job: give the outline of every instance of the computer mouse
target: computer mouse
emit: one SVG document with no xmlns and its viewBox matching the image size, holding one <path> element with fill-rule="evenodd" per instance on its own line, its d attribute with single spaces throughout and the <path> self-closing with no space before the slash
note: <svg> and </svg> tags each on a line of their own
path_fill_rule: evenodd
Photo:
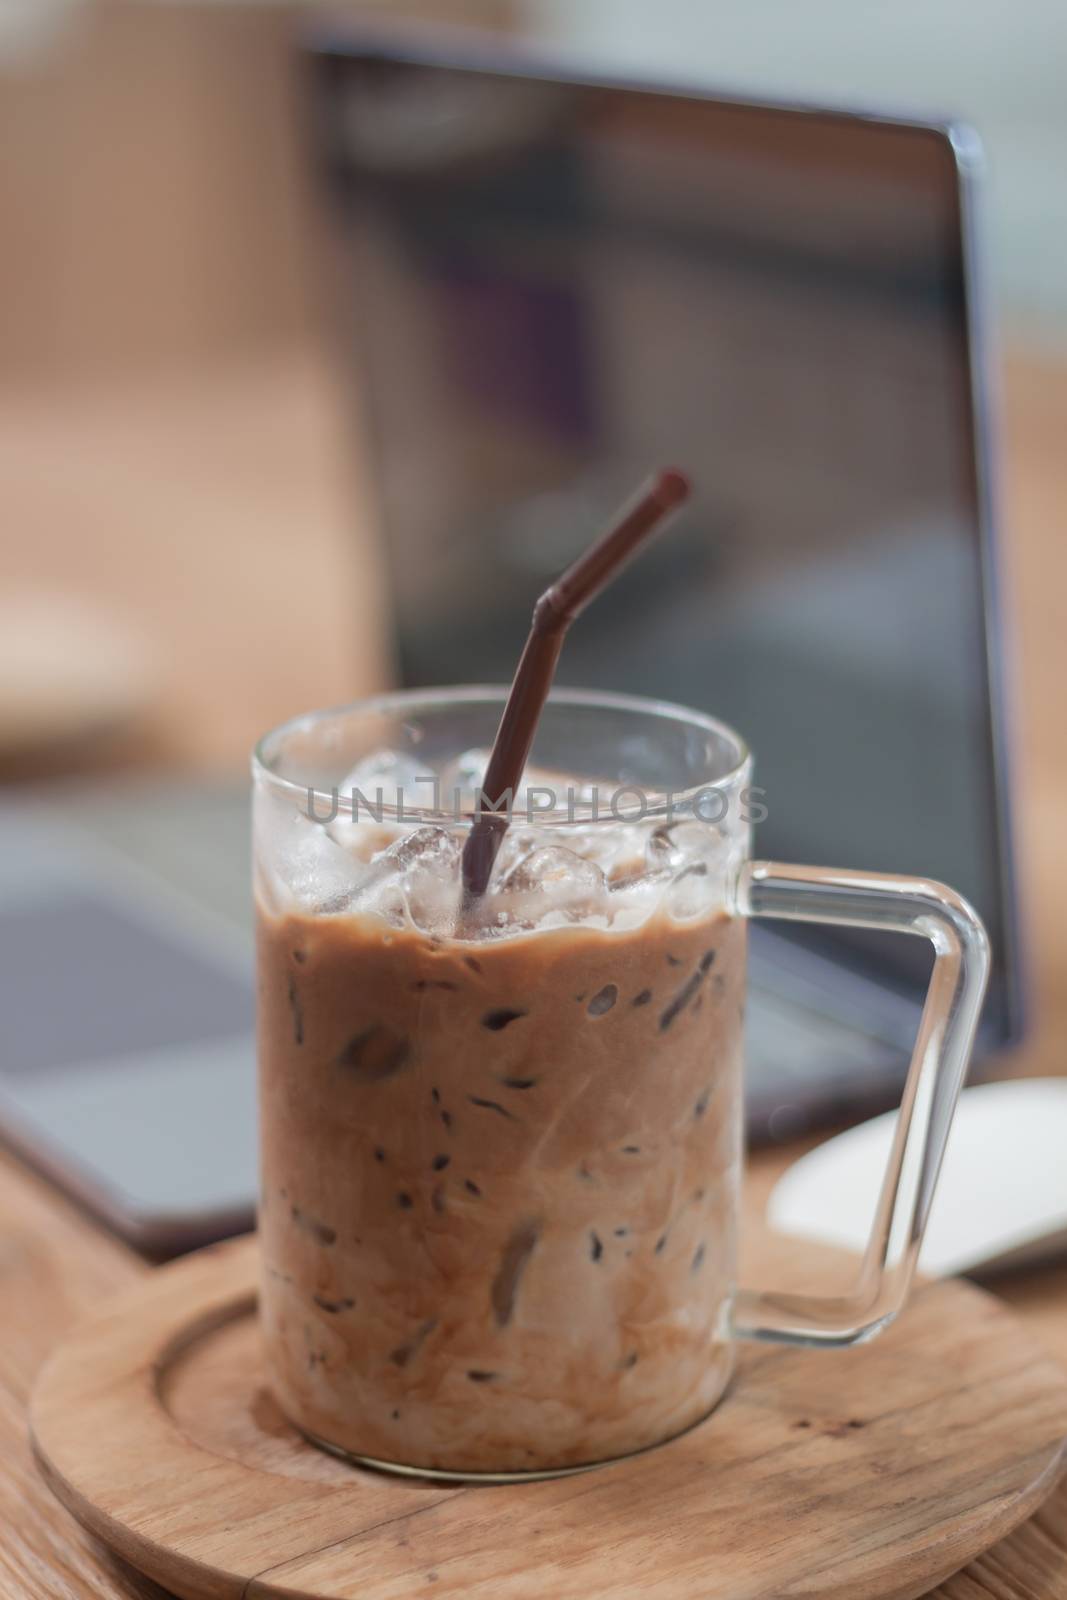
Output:
<svg viewBox="0 0 1067 1600">
<path fill-rule="evenodd" d="M 931 1276 L 992 1271 L 1067 1253 L 1067 1080 L 1033 1079 L 991 1083 L 963 1090 L 958 1105 L 920 1259 L 920 1269 Z M 802 1157 L 780 1178 L 769 1199 L 767 1219 L 776 1230 L 862 1251 L 866 1242 L 896 1122 L 894 1111 L 847 1130 Z"/>
</svg>

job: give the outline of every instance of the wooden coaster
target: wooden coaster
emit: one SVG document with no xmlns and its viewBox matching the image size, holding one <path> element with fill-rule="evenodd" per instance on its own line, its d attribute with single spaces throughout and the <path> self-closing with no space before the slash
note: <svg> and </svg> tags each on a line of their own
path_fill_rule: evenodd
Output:
<svg viewBox="0 0 1067 1600">
<path fill-rule="evenodd" d="M 265 1387 L 255 1322 L 255 1241 L 243 1239 L 160 1269 L 85 1323 L 46 1364 L 33 1397 L 31 1429 L 42 1470 L 57 1495 L 83 1524 L 129 1562 L 186 1600 L 332 1598 L 336 1600 L 619 1600 L 780 1600 L 792 1596 L 907 1600 L 922 1593 L 1029 1517 L 1056 1482 L 1067 1436 L 1067 1380 L 1001 1304 L 975 1287 L 951 1280 L 922 1286 L 901 1320 L 876 1342 L 851 1351 L 792 1351 L 766 1346 L 745 1349 L 732 1391 L 709 1421 L 660 1450 L 576 1477 L 505 1487 L 458 1487 L 357 1470 L 309 1446 L 283 1419 Z M 789 1253 L 809 1268 L 808 1282 L 818 1281 L 818 1258 L 794 1242 Z"/>
</svg>

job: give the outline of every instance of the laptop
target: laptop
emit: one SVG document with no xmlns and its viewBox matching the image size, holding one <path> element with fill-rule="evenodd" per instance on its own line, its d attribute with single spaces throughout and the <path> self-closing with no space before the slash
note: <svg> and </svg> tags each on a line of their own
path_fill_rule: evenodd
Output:
<svg viewBox="0 0 1067 1600">
<path fill-rule="evenodd" d="M 991 932 L 994 967 L 979 1040 L 980 1063 L 1020 1037 L 1022 1014 L 991 502 L 986 370 L 975 296 L 975 138 L 957 126 L 598 82 L 474 43 L 420 44 L 421 36 L 318 31 L 307 50 L 316 154 L 343 263 L 337 312 L 363 417 L 392 592 L 396 659 L 405 684 L 509 680 L 534 598 L 653 464 L 679 463 L 696 482 L 693 507 L 586 615 L 567 641 L 559 681 L 642 693 L 695 705 L 734 723 L 752 745 L 767 815 L 754 841 L 760 857 L 937 875 L 972 898 Z M 127 1239 L 166 1255 L 249 1225 L 255 1197 L 254 1064 L 245 792 L 167 785 L 29 798 L 0 812 L 0 1133 Z M 916 939 L 754 925 L 746 1071 L 751 1136 L 781 1138 L 896 1102 L 914 1037 L 930 960 Z"/>
<path fill-rule="evenodd" d="M 308 46 L 316 149 L 339 256 L 337 309 L 364 431 L 393 602 L 395 655 L 405 685 L 509 681 L 533 600 L 652 466 L 677 463 L 694 479 L 695 500 L 668 535 L 601 598 L 567 639 L 558 682 L 646 694 L 698 707 L 734 724 L 752 746 L 767 815 L 754 840 L 761 858 L 938 876 L 972 899 L 991 933 L 995 963 L 978 1046 L 983 1060 L 1020 1037 L 1022 1012 L 992 501 L 987 361 L 980 318 L 975 210 L 981 150 L 966 126 L 591 79 L 509 43 L 351 24 L 321 25 Z M 902 935 L 754 926 L 747 1085 L 752 1134 L 782 1137 L 892 1103 L 899 1096 L 932 959 L 923 943 Z"/>
</svg>

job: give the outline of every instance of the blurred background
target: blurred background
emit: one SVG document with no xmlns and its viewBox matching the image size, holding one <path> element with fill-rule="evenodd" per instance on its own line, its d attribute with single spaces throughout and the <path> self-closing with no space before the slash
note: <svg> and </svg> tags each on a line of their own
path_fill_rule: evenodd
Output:
<svg viewBox="0 0 1067 1600">
<path fill-rule="evenodd" d="M 809 859 L 947 877 L 973 895 L 994 931 L 996 962 L 979 1071 L 1042 1080 L 1014 1121 L 984 1086 L 967 1164 L 945 1210 L 971 1223 L 969 1253 L 945 1251 L 934 1269 L 970 1269 L 990 1255 L 994 1222 L 1031 1194 L 1049 1201 L 1023 1234 L 1060 1255 L 1051 1272 L 1008 1279 L 1004 1291 L 1067 1354 L 1067 9 L 1062 0 L 0 0 L 0 1273 L 9 1310 L 0 1384 L 13 1459 L 32 1478 L 22 1415 L 30 1373 L 67 1323 L 134 1261 L 80 1217 L 66 1214 L 60 1189 L 144 1253 L 167 1255 L 251 1225 L 256 1180 L 248 756 L 256 737 L 309 708 L 344 703 L 412 675 L 482 676 L 477 651 L 510 662 L 540 578 L 557 567 L 677 433 L 704 476 L 691 513 L 568 644 L 565 669 L 594 683 L 611 617 L 648 622 L 653 602 L 686 608 L 643 636 L 615 683 L 647 687 L 733 716 L 755 744 L 773 816 L 757 847 Z M 365 199 L 394 155 L 377 257 L 361 276 L 343 242 L 308 97 L 308 30 L 341 22 L 490 32 L 594 73 L 752 96 L 961 118 L 985 144 L 980 262 L 990 317 L 1007 715 L 998 723 L 982 602 L 993 587 L 976 472 L 969 333 L 956 170 L 939 140 L 930 165 L 857 157 L 849 122 L 838 156 L 778 133 L 706 161 L 668 107 L 649 133 L 596 101 L 573 151 L 561 148 L 580 119 L 551 102 L 543 147 L 494 103 L 435 195 L 435 104 L 340 106 Z M 750 1086 L 755 1045 L 793 1078 L 755 1130 L 778 1141 L 750 1164 L 754 1207 L 827 1127 L 897 1102 L 926 974 L 877 957 L 895 1003 L 859 972 L 818 1015 L 812 999 L 827 951 L 798 944 L 746 1021 Z M 1000 755 L 989 729 L 1007 729 L 1014 795 L 1022 960 L 1014 940 Z M 661 687 L 691 648 L 737 644 L 732 668 L 702 671 L 699 696 Z M 30 1551 L 25 1593 L 49 1581 L 61 1545 L 33 1540 L 20 1504 L 7 1543 Z M 576 223 L 569 278 L 540 223 Z M 526 496 L 509 523 L 501 494 L 466 514 L 484 480 Z M 864 1234 L 864 1202 L 817 1185 Z M 510 561 L 496 594 L 474 546 Z M 566 210 L 592 172 L 601 211 Z M 791 781 L 807 803 L 775 808 L 773 782 Z M 651 217 L 666 243 L 643 278 Z M 356 360 L 345 311 L 362 324 L 367 360 Z M 864 1145 L 861 1176 L 873 1180 L 885 1153 Z"/>
<path fill-rule="evenodd" d="M 414 330 L 429 306 L 446 307 L 434 350 L 477 389 L 495 304 L 469 276 L 431 181 L 397 190 L 390 227 L 443 270 L 410 295 L 403 271 L 355 274 L 327 199 L 321 140 L 309 111 L 307 37 L 328 22 L 487 31 L 608 76 L 969 121 L 985 142 L 981 264 L 990 308 L 1008 672 L 1023 927 L 1036 1025 L 1023 1065 L 1031 1075 L 1059 1074 L 1067 992 L 1059 950 L 1067 868 L 1058 834 L 1067 782 L 1060 699 L 1067 658 L 1064 611 L 1067 391 L 1066 9 L 1050 0 L 900 0 L 895 4 L 773 0 L 743 8 L 718 0 L 402 0 L 380 6 L 117 0 L 0 0 L 0 822 L 40 802 L 214 911 L 246 939 L 249 911 L 245 793 L 248 750 L 264 730 L 307 708 L 349 701 L 402 677 L 467 676 L 454 639 L 507 660 L 541 570 L 553 571 L 592 520 L 575 503 L 532 498 L 536 519 L 506 528 L 490 495 L 483 534 L 515 554 L 503 644 L 444 601 L 505 619 L 456 566 L 436 516 L 467 522 L 462 492 L 445 510 L 449 458 L 466 451 L 550 489 L 584 446 L 581 385 L 541 384 L 542 328 L 560 330 L 560 303 L 505 253 L 485 272 L 502 326 L 527 322 L 531 385 L 433 414 Z M 895 232 L 908 185 L 880 190 L 875 166 L 842 159 L 818 195 L 786 180 L 763 215 L 772 247 L 811 215 L 870 271 L 876 313 L 864 328 L 848 294 L 819 322 L 819 264 L 777 300 L 769 275 L 750 294 L 743 252 L 726 263 L 740 332 L 728 349 L 743 380 L 699 418 L 729 463 L 705 501 L 717 549 L 759 549 L 730 516 L 751 488 L 756 524 L 794 526 L 816 551 L 805 640 L 771 653 L 793 599 L 788 561 L 773 615 L 755 607 L 719 709 L 756 735 L 763 763 L 819 776 L 814 809 L 864 760 L 869 781 L 901 792 L 873 839 L 867 805 L 843 806 L 826 848 L 870 865 L 933 872 L 995 901 L 998 845 L 985 846 L 995 781 L 981 705 L 981 588 L 971 465 L 957 448 L 970 426 L 966 339 L 944 334 L 961 304 L 954 168 L 937 216 L 919 180 L 916 236 Z M 691 280 L 657 279 L 657 338 L 636 343 L 632 368 L 603 363 L 590 456 L 608 439 L 622 490 L 658 440 L 656 393 L 682 362 L 702 406 L 702 345 L 686 324 L 691 305 L 714 334 L 721 307 L 705 163 L 677 161 L 676 188 L 713 241 L 694 246 Z M 848 661 L 883 650 L 896 687 L 908 678 L 900 735 L 941 754 L 942 836 L 970 865 L 912 855 L 929 833 L 907 761 L 878 762 L 878 716 Z M 663 628 L 627 666 L 641 687 L 697 634 L 725 638 L 736 591 L 687 582 L 683 541 L 661 557 L 660 577 L 690 599 L 692 634 Z M 821 710 L 814 676 L 805 721 L 771 679 L 800 692 L 787 652 L 841 634 L 839 775 L 805 741 Z M 4 957 L 26 945 L 18 823 L 0 841 Z M 621 354 L 645 309 L 640 271 L 598 272 Z M 371 194 L 391 133 L 372 96 L 345 126 Z M 370 388 L 393 422 L 384 497 L 364 422 Z M 975 653 L 956 663 L 921 654 L 938 633 L 935 611 L 956 602 L 957 634 Z M 102 1009 L 76 936 L 67 970 L 82 971 L 84 994 L 63 1001 L 75 1029 Z M 744 704 L 761 662 L 782 724 L 769 738 Z M 792 340 L 826 385 L 816 406 L 776 359 Z M 762 408 L 772 405 L 797 457 L 766 469 Z M 877 373 L 863 418 L 832 373 L 863 374 L 869 350 Z M 892 542 L 922 549 L 927 577 L 877 564 Z M 851 605 L 849 550 L 873 550 L 863 605 Z M 354 361 L 342 301 L 370 328 L 370 361 Z M 594 681 L 599 639 L 592 621 L 570 657 Z M 605 192 L 628 194 L 626 125 Z M 967 533 L 967 566 L 935 563 L 954 532 Z M 955 694 L 954 755 L 932 688 Z M 696 603 L 708 591 L 728 597 L 714 629 Z M 419 610 L 424 601 L 443 616 L 441 637 L 420 630 Z M 235 1004 L 247 1079 L 249 994 Z M 745 210 L 745 184 L 732 176 L 717 199 Z M 900 484 L 892 450 L 912 452 L 917 478 Z M 750 432 L 746 459 L 728 431 L 744 410 Z M 420 424 L 421 455 L 408 471 L 405 429 Z M 535 416 L 527 436 L 510 430 L 509 404 Z M 999 1038 L 1015 1037 L 1018 996 L 1011 992 Z M 644 576 L 619 603 L 641 613 Z M 835 194 L 853 221 L 834 232 Z M 640 199 L 658 200 L 653 162 Z M 615 503 L 611 473 L 592 487 Z M 808 854 L 778 833 L 774 851 Z"/>
<path fill-rule="evenodd" d="M 374 546 L 367 538 L 353 431 L 337 403 L 333 335 L 323 314 L 321 228 L 304 151 L 294 41 L 311 15 L 307 6 L 87 0 L 6 0 L 0 11 L 0 517 L 5 592 L 0 611 L 0 749 L 8 778 L 85 763 L 241 771 L 251 739 L 266 726 L 308 705 L 345 699 L 390 676 Z M 1029 586 L 1019 524 L 1046 511 L 1023 502 L 1041 489 L 1020 481 L 1019 461 L 1054 444 L 1059 354 L 1066 349 L 1067 115 L 1058 77 L 1067 46 L 1067 14 L 1056 4 L 908 0 L 893 7 L 779 0 L 748 8 L 697 0 L 650 8 L 637 0 L 454 1 L 426 7 L 433 18 L 524 33 L 610 70 L 752 91 L 967 115 L 986 139 L 993 290 L 1006 360 L 1011 505 L 1006 543 L 1027 637 L 1040 629 L 1048 598 Z"/>
</svg>

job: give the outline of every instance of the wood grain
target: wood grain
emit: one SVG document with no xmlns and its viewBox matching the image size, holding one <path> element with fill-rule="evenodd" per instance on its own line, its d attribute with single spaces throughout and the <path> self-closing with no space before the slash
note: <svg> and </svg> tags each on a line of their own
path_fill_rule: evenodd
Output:
<svg viewBox="0 0 1067 1600">
<path fill-rule="evenodd" d="M 32 1463 L 26 1427 L 26 1412 L 32 1380 L 48 1348 L 62 1332 L 104 1296 L 137 1281 L 146 1270 L 129 1251 L 107 1239 L 94 1225 L 81 1218 L 58 1194 L 0 1154 L 0 1567 L 0 1595 L 5 1600 L 51 1600 L 58 1596 L 89 1600 L 143 1600 L 163 1594 L 155 1585 L 123 1569 L 63 1513 L 61 1520 Z"/>
<path fill-rule="evenodd" d="M 543 1592 L 562 1600 L 640 1595 L 652 1600 L 760 1600 L 773 1596 L 915 1597 L 1025 1519 L 1044 1500 L 1063 1465 L 1067 1427 L 1067 1378 L 993 1298 L 959 1281 L 924 1284 L 899 1322 L 877 1341 L 853 1351 L 794 1351 L 764 1346 L 745 1349 L 735 1385 L 710 1421 L 661 1449 L 592 1473 L 522 1486 L 469 1488 L 392 1478 L 324 1458 L 285 1425 L 269 1397 L 260 1359 L 255 1311 L 256 1247 L 252 1238 L 211 1249 L 157 1271 L 94 1315 L 49 1361 L 34 1392 L 30 1416 L 39 1458 L 50 1485 L 83 1523 L 131 1562 L 188 1600 L 270 1600 L 296 1595 L 348 1600 L 403 1600 L 431 1592 L 436 1600 L 504 1600 Z M 794 1287 L 818 1274 L 823 1252 L 773 1241 L 759 1264 L 768 1278 Z"/>
</svg>

